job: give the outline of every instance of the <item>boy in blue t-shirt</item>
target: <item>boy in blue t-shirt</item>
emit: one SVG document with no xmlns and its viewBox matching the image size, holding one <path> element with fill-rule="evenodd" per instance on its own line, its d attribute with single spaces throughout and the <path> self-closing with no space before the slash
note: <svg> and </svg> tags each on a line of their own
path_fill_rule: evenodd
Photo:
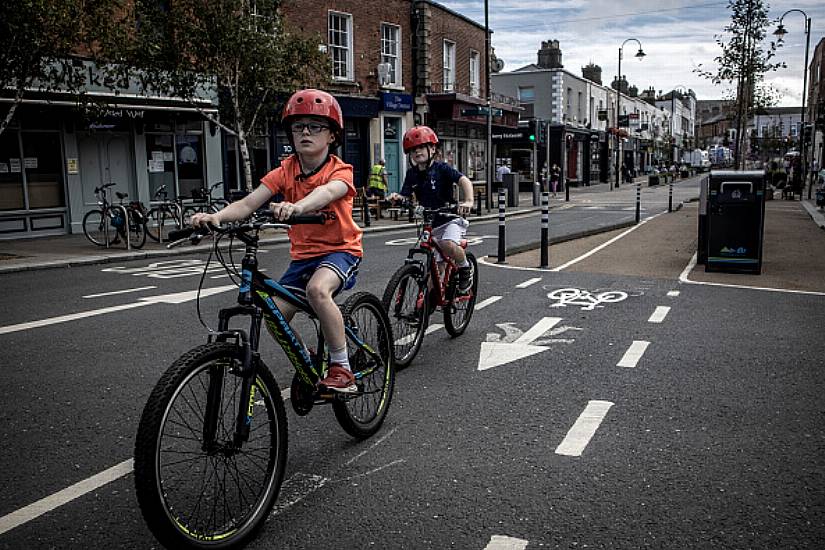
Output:
<svg viewBox="0 0 825 550">
<path fill-rule="evenodd" d="M 458 203 L 458 214 L 463 217 L 453 219 L 435 218 L 433 222 L 433 237 L 438 241 L 442 251 L 458 265 L 458 292 L 466 293 L 470 290 L 473 278 L 472 266 L 467 259 L 460 242 L 466 233 L 469 223 L 464 217 L 470 212 L 473 206 L 473 196 L 472 183 L 467 177 L 445 162 L 434 160 L 438 138 L 434 131 L 426 126 L 416 126 L 406 132 L 403 139 L 404 152 L 408 154 L 412 167 L 408 169 L 400 194 L 404 197 L 409 197 L 414 194 L 419 203 L 426 208 L 434 209 L 450 205 L 455 201 L 452 195 L 453 184 L 458 184 L 463 200 Z M 389 198 L 398 198 L 395 194 Z"/>
</svg>

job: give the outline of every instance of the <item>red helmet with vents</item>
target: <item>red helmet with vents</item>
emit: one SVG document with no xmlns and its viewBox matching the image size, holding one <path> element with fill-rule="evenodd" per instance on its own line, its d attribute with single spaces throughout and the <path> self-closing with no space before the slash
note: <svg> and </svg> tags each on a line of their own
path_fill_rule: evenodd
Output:
<svg viewBox="0 0 825 550">
<path fill-rule="evenodd" d="M 343 117 L 341 108 L 336 99 L 328 93 L 317 89 L 305 89 L 297 92 L 292 95 L 285 106 L 282 117 L 282 122 L 288 124 L 291 119 L 303 116 L 315 116 L 324 118 L 334 123 L 336 132 L 340 132 L 343 127 Z"/>
<path fill-rule="evenodd" d="M 423 144 L 428 144 L 437 145 L 439 142 L 437 135 L 429 126 L 416 126 L 407 130 L 403 138 L 403 149 L 405 153 L 409 153 L 413 149 Z"/>
</svg>

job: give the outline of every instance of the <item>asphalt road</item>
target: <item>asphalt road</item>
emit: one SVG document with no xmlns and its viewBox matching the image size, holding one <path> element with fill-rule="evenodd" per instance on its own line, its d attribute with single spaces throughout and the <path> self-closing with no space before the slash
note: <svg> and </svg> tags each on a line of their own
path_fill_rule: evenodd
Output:
<svg viewBox="0 0 825 550">
<path fill-rule="evenodd" d="M 289 452 L 286 481 L 274 513 L 252 548 L 705 548 L 814 548 L 825 538 L 822 343 L 825 296 L 679 284 L 676 279 L 581 271 L 537 272 L 482 265 L 479 309 L 465 335 L 451 340 L 442 329 L 429 334 L 414 365 L 400 372 L 390 414 L 378 437 L 355 443 L 339 428 L 330 410 L 319 409 L 302 418 L 289 411 Z M 0 548 L 157 548 L 136 507 L 130 464 L 137 420 L 153 384 L 176 356 L 205 339 L 192 300 L 175 304 L 169 295 L 195 290 L 204 257 L 186 255 L 157 262 L 141 261 L 2 275 L 3 319 L 0 336 L 3 353 L 0 472 Z M 380 294 L 393 269 L 402 262 L 407 245 L 392 242 L 411 236 L 408 231 L 368 235 L 358 288 Z M 554 210 L 550 220 L 568 232 L 633 218 L 632 202 L 618 197 Z M 538 238 L 537 216 L 508 221 L 508 248 Z M 472 224 L 477 255 L 496 252 L 497 221 Z M 262 353 L 281 385 L 292 378 L 281 352 L 268 343 Z M 260 254 L 262 261 L 275 276 L 286 266 L 285 245 L 273 245 Z M 55 494 L 67 502 L 25 522 L 26 505 Z M 111 482 L 66 496 L 62 491 L 118 465 Z M 234 298 L 231 290 L 200 301 L 206 323 Z M 231 284 L 217 269 L 206 277 L 208 288 Z M 660 190 L 649 193 L 649 211 L 667 207 Z"/>
</svg>

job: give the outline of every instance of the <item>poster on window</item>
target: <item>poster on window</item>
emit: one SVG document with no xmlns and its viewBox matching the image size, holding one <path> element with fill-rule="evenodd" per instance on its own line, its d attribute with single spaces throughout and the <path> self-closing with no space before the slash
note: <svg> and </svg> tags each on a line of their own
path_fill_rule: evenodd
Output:
<svg viewBox="0 0 825 550">
<path fill-rule="evenodd" d="M 198 164 L 199 160 L 198 146 L 199 142 L 199 136 L 192 136 L 181 135 L 176 136 L 176 140 L 178 163 L 180 165 L 194 165 Z"/>
</svg>

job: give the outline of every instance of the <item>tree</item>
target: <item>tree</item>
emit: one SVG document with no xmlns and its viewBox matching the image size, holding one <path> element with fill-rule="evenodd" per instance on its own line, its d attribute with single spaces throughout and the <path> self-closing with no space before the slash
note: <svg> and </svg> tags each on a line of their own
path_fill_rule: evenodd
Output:
<svg viewBox="0 0 825 550">
<path fill-rule="evenodd" d="M 287 32 L 278 11 L 280 0 L 176 0 L 170 3 L 153 0 L 135 0 L 122 4 L 123 17 L 118 26 L 120 33 L 110 35 L 97 57 L 104 71 L 118 74 L 112 81 L 135 80 L 143 93 L 163 94 L 181 98 L 199 110 L 204 117 L 227 133 L 237 138 L 243 161 L 246 190 L 252 191 L 252 174 L 248 143 L 249 137 L 263 130 L 284 95 L 302 87 L 324 85 L 330 73 L 329 59 L 319 48 L 321 37 L 300 37 Z M 205 91 L 217 87 L 220 96 L 219 113 L 217 117 L 199 107 Z"/>
<path fill-rule="evenodd" d="M 88 49 L 90 44 L 97 40 L 108 27 L 96 24 L 101 20 L 105 20 L 112 4 L 104 0 L 5 0 L 0 3 L 0 90 L 12 95 L 13 99 L 0 124 L 0 135 L 13 120 L 17 109 L 27 95 L 35 93 L 58 91 L 82 95 L 85 76 L 84 68 L 73 63 L 74 56 Z"/>
<path fill-rule="evenodd" d="M 729 0 L 728 8 L 731 12 L 731 21 L 724 29 L 725 35 L 718 35 L 714 38 L 723 52 L 714 59 L 718 66 L 716 72 L 711 72 L 699 66 L 694 71 L 711 80 L 715 84 L 735 84 L 735 95 L 727 98 L 731 101 L 728 107 L 733 116 L 736 131 L 735 136 L 735 167 L 741 169 L 743 164 L 747 121 L 756 110 L 774 105 L 777 99 L 777 91 L 763 82 L 766 73 L 784 67 L 784 63 L 771 63 L 770 59 L 775 55 L 777 44 L 771 41 L 767 48 L 763 47 L 767 27 L 770 22 L 767 15 L 769 7 L 761 0 Z"/>
</svg>

